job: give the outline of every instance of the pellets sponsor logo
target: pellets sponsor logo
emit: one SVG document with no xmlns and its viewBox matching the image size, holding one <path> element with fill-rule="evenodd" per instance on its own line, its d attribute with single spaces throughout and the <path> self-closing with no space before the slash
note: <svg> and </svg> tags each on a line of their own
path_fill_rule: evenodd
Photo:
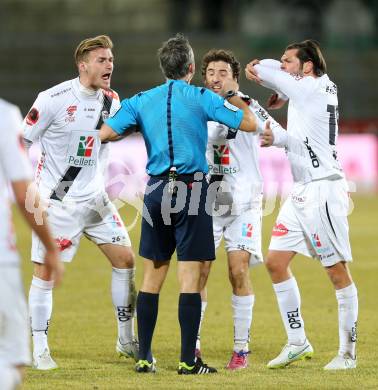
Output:
<svg viewBox="0 0 378 390">
<path fill-rule="evenodd" d="M 91 167 L 96 165 L 96 159 L 91 155 L 95 155 L 94 150 L 96 144 L 94 136 L 90 135 L 77 135 L 73 140 L 71 144 L 69 153 L 67 161 L 69 165 L 73 166 L 82 167 L 86 166 Z"/>
<path fill-rule="evenodd" d="M 38 122 L 39 118 L 39 111 L 35 108 L 33 107 L 29 112 L 27 115 L 26 120 L 27 125 L 31 126 L 36 124 Z"/>
<path fill-rule="evenodd" d="M 252 237 L 253 229 L 253 225 L 249 223 L 243 223 L 242 228 L 242 236 L 247 238 L 251 238 Z"/>
<path fill-rule="evenodd" d="M 273 228 L 272 232 L 272 236 L 277 236 L 277 237 L 286 235 L 287 233 L 288 235 L 288 230 L 286 226 L 281 223 L 277 224 L 277 222 Z"/>
</svg>

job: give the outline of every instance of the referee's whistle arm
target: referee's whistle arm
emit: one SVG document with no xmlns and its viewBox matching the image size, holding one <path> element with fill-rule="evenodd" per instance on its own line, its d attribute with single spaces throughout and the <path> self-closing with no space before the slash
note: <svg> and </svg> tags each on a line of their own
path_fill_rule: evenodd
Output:
<svg viewBox="0 0 378 390">
<path fill-rule="evenodd" d="M 228 99 L 231 104 L 237 107 L 243 111 L 243 118 L 241 123 L 239 127 L 240 130 L 248 132 L 255 132 L 257 129 L 257 123 L 255 117 L 250 110 L 248 105 L 238 96 L 234 96 Z"/>
<path fill-rule="evenodd" d="M 105 124 L 103 124 L 100 129 L 99 134 L 99 135 L 101 142 L 108 141 L 116 140 L 119 136 L 111 127 Z"/>
</svg>

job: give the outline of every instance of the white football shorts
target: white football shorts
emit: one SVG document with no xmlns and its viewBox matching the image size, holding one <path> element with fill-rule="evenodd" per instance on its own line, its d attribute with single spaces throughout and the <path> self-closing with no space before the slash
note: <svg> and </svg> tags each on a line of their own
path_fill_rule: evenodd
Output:
<svg viewBox="0 0 378 390">
<path fill-rule="evenodd" d="M 219 247 L 222 237 L 224 238 L 226 252 L 241 250 L 249 252 L 250 254 L 249 266 L 252 267 L 263 263 L 263 258 L 261 250 L 262 209 L 261 200 L 250 208 L 234 216 L 230 210 L 222 216 L 213 216 L 213 227 L 215 248 Z"/>
<path fill-rule="evenodd" d="M 103 244 L 112 244 L 124 246 L 131 246 L 130 238 L 126 229 L 117 210 L 108 197 L 105 192 L 94 198 L 86 201 L 74 202 L 63 202 L 56 200 L 49 200 L 49 205 L 47 211 L 47 217 L 52 234 L 55 239 L 60 250 L 61 261 L 70 262 L 73 258 L 78 248 L 80 240 L 83 235 L 98 245 Z M 43 263 L 45 251 L 44 245 L 33 231 L 32 236 L 32 262 Z"/>
<path fill-rule="evenodd" d="M 349 198 L 347 182 L 343 179 L 338 180 L 323 180 L 315 181 L 305 184 L 295 184 L 291 193 L 282 206 L 273 229 L 269 250 L 292 251 L 321 260 L 323 267 L 331 266 L 341 261 L 352 261 L 351 249 L 349 239 L 349 227 L 347 217 L 349 210 Z"/>
<path fill-rule="evenodd" d="M 28 311 L 24 293 L 22 281 L 19 267 L 15 265 L 6 265 L 0 267 L 0 358 L 0 365 L 22 366 L 31 364 L 29 333 Z"/>
</svg>

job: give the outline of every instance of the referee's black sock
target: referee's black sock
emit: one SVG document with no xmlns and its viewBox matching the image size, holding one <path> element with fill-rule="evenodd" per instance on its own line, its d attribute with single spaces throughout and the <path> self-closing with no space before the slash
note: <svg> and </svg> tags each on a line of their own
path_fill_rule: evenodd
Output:
<svg viewBox="0 0 378 390">
<path fill-rule="evenodd" d="M 201 313 L 201 300 L 200 293 L 180 293 L 179 302 L 178 314 L 181 331 L 181 362 L 185 362 L 188 366 L 194 366 L 196 340 L 200 323 Z"/>
<path fill-rule="evenodd" d="M 139 291 L 137 299 L 137 319 L 138 327 L 139 349 L 139 360 L 147 360 L 152 363 L 152 355 L 151 348 L 152 338 L 157 319 L 158 311 L 159 294 L 156 294 Z"/>
</svg>

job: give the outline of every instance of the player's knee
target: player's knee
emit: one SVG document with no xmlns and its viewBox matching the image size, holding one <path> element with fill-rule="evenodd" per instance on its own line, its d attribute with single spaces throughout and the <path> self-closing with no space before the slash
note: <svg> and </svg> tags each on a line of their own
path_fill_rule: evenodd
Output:
<svg viewBox="0 0 378 390">
<path fill-rule="evenodd" d="M 270 275 L 283 272 L 286 270 L 286 266 L 279 260 L 275 254 L 269 253 L 268 254 L 265 260 L 265 265 Z"/>
<path fill-rule="evenodd" d="M 333 266 L 325 268 L 331 281 L 335 288 L 338 289 L 343 288 L 351 284 L 352 280 L 348 271 L 346 267 L 341 263 L 338 263 Z"/>
<path fill-rule="evenodd" d="M 33 271 L 34 276 L 45 281 L 50 281 L 53 279 L 52 272 L 45 264 L 38 263 L 34 263 L 34 273 Z"/>
<path fill-rule="evenodd" d="M 238 289 L 243 288 L 248 286 L 249 282 L 249 269 L 242 264 L 238 265 L 238 266 L 229 268 L 229 279 L 231 284 L 234 289 Z"/>
<path fill-rule="evenodd" d="M 118 266 L 117 268 L 134 268 L 135 266 L 135 256 L 131 248 L 125 247 L 125 251 L 124 249 L 120 255 L 119 255 L 117 260 Z"/>
</svg>

